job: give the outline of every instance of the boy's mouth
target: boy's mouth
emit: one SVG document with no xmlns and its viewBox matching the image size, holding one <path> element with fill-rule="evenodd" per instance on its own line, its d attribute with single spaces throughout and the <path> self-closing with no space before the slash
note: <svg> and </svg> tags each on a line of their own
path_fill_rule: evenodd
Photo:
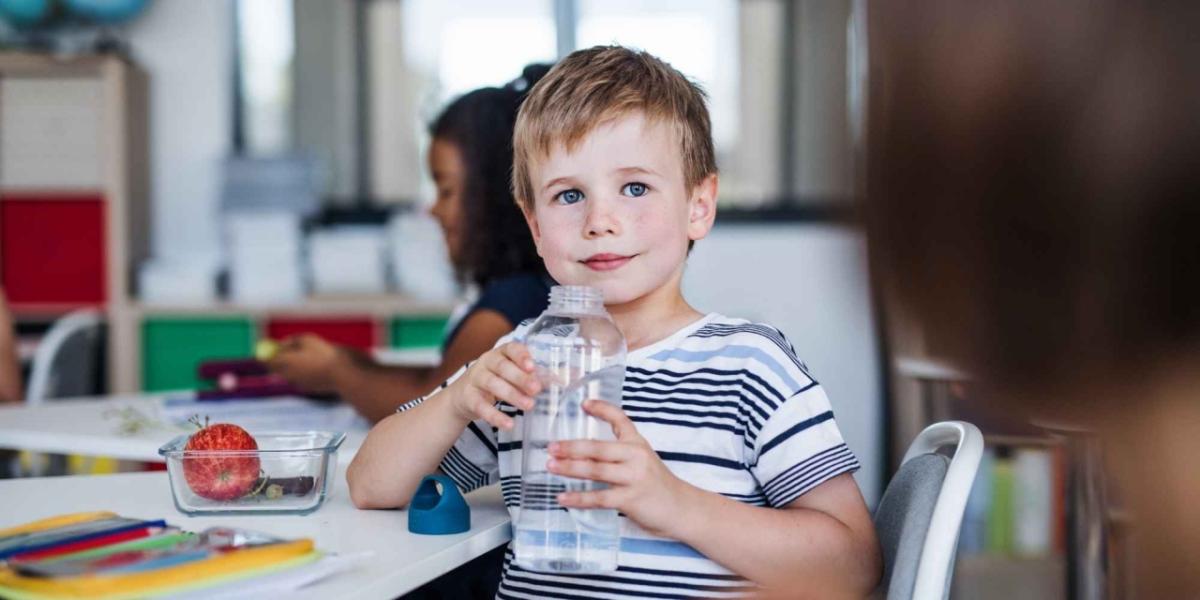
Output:
<svg viewBox="0 0 1200 600">
<path fill-rule="evenodd" d="M 605 253 L 593 255 L 580 261 L 582 263 L 589 268 L 595 271 L 609 271 L 619 268 L 627 263 L 638 255 L 629 255 L 629 256 Z"/>
</svg>

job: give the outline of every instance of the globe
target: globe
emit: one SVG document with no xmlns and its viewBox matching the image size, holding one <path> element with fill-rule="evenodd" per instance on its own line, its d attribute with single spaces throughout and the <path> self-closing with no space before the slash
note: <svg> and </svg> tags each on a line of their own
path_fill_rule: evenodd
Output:
<svg viewBox="0 0 1200 600">
<path fill-rule="evenodd" d="M 115 24 L 123 22 L 137 16 L 146 6 L 148 0 L 62 0 L 65 6 L 70 14 L 86 21 L 101 24 Z"/>
<path fill-rule="evenodd" d="M 0 17 L 16 27 L 25 27 L 36 26 L 48 17 L 51 12 L 51 0 L 0 0 Z"/>
</svg>

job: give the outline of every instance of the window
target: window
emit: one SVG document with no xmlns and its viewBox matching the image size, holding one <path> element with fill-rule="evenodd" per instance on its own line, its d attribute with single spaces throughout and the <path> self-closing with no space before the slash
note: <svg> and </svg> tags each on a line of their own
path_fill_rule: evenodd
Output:
<svg viewBox="0 0 1200 600">
<path fill-rule="evenodd" d="M 247 148 L 287 146 L 326 158 L 332 168 L 330 196 L 381 204 L 418 202 L 431 196 L 423 165 L 427 124 L 449 100 L 476 87 L 501 85 L 516 77 L 525 64 L 550 61 L 576 48 L 615 43 L 641 48 L 659 56 L 702 85 L 709 96 L 718 165 L 721 170 L 721 204 L 748 209 L 835 204 L 851 197 L 853 160 L 848 89 L 856 82 L 848 73 L 852 17 L 863 5 L 851 0 L 479 0 L 290 0 L 295 6 L 295 98 L 264 117 L 255 112 L 251 129 L 266 127 Z M 259 77 L 278 79 L 280 57 L 265 71 L 244 54 L 240 62 L 248 90 Z M 271 127 L 290 109 L 295 132 L 275 132 Z M 259 4 L 260 0 L 238 0 L 240 9 Z M 289 0 L 261 0 L 269 5 Z"/>
<path fill-rule="evenodd" d="M 479 87 L 502 85 L 520 74 L 522 67 L 532 62 L 553 62 L 556 57 L 556 28 L 551 4 L 543 0 L 510 0 L 501 3 L 488 0 L 462 0 L 455 2 L 440 0 L 403 0 L 402 28 L 400 38 L 407 66 L 432 84 L 432 96 L 439 106 L 453 98 Z"/>
<path fill-rule="evenodd" d="M 261 155 L 279 154 L 291 147 L 291 102 L 293 97 L 291 71 L 294 48 L 292 4 L 290 0 L 256 0 L 238 2 L 236 6 L 237 40 L 237 52 L 241 69 L 235 89 L 240 90 L 240 101 L 237 108 L 240 127 L 235 127 L 235 146 L 248 154 Z"/>
</svg>

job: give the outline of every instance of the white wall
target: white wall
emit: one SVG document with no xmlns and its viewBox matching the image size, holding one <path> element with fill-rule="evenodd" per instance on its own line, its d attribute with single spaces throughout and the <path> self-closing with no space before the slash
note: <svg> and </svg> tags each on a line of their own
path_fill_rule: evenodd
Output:
<svg viewBox="0 0 1200 600">
<path fill-rule="evenodd" d="M 152 255 L 170 257 L 217 250 L 217 212 L 220 183 L 219 163 L 230 151 L 232 119 L 232 68 L 233 8 L 230 0 L 154 0 L 143 15 L 121 31 L 132 48 L 133 58 L 149 75 L 152 232 Z"/>
<path fill-rule="evenodd" d="M 855 476 L 869 504 L 873 507 L 881 492 L 880 481 L 887 466 L 882 462 L 882 404 L 876 326 L 871 310 L 864 238 L 857 230 L 841 226 L 805 224 L 757 224 L 719 224 L 708 238 L 698 242 L 690 259 L 684 282 L 685 297 L 698 309 L 764 322 L 781 329 L 826 390 L 843 435 L 864 466 Z"/>
</svg>

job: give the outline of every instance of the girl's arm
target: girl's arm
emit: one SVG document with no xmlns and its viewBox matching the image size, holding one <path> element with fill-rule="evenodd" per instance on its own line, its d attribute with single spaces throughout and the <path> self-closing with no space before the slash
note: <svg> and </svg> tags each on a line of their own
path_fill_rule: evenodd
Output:
<svg viewBox="0 0 1200 600">
<path fill-rule="evenodd" d="M 425 368 L 382 365 L 360 352 L 335 346 L 315 336 L 303 335 L 285 340 L 278 354 L 268 363 L 272 370 L 307 391 L 336 393 L 373 423 L 392 415 L 403 402 L 428 394 L 467 363 L 492 348 L 501 337 L 512 330 L 513 326 L 501 313 L 488 309 L 483 309 L 470 314 L 463 323 L 458 334 L 446 350 L 439 365 Z"/>
</svg>

